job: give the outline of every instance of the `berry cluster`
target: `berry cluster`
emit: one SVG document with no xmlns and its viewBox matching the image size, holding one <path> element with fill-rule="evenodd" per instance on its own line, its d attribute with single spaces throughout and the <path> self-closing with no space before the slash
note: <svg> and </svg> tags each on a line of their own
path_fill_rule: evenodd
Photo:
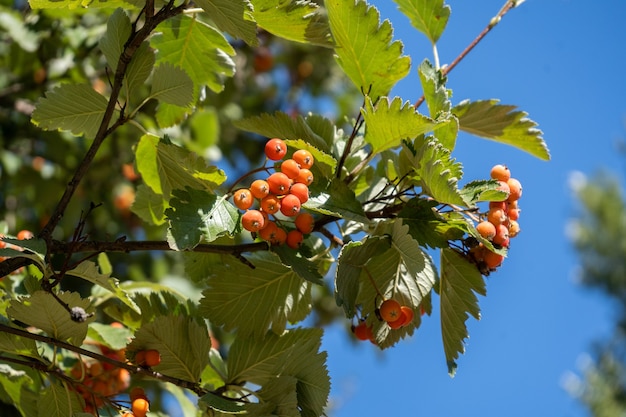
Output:
<svg viewBox="0 0 626 417">
<path fill-rule="evenodd" d="M 137 365 L 147 367 L 151 367 L 159 365 L 161 361 L 161 357 L 159 351 L 154 349 L 150 349 L 146 350 L 141 350 L 136 353 L 134 360 Z"/>
<path fill-rule="evenodd" d="M 122 417 L 146 417 L 149 410 L 149 401 L 142 387 L 133 387 L 130 392 L 131 410 L 129 413 L 128 411 L 123 414 Z"/>
<path fill-rule="evenodd" d="M 311 233 L 314 227 L 314 217 L 309 213 L 301 212 L 301 207 L 309 198 L 309 185 L 313 183 L 314 177 L 310 170 L 314 163 L 314 158 L 309 151 L 301 149 L 294 152 L 291 158 L 283 160 L 287 153 L 287 147 L 284 141 L 275 137 L 267 141 L 265 148 L 265 156 L 272 161 L 283 161 L 275 167 L 275 171 L 266 178 L 253 181 L 249 188 L 240 188 L 233 193 L 233 201 L 236 207 L 244 211 L 241 219 L 242 227 L 250 232 L 255 233 L 262 239 L 273 245 L 280 245 L 285 243 L 290 247 L 296 249 L 301 245 L 305 235 Z M 284 225 L 286 222 L 277 217 L 278 212 L 287 218 L 292 218 L 295 228 L 285 229 Z M 260 208 L 252 208 L 257 202 Z"/>
<path fill-rule="evenodd" d="M 414 312 L 412 308 L 406 305 L 402 305 L 397 301 L 393 299 L 385 299 L 375 311 L 376 317 L 380 320 L 386 322 L 389 327 L 394 330 L 406 326 L 413 321 L 414 316 Z M 363 341 L 368 340 L 375 344 L 375 339 L 372 328 L 367 324 L 365 319 L 361 319 L 357 325 L 352 327 L 352 331 L 356 338 Z"/>
<path fill-rule="evenodd" d="M 31 231 L 23 229 L 25 230 L 20 230 L 16 236 L 17 240 L 27 240 L 32 238 L 35 236 Z M 22 250 L 19 246 L 12 245 L 6 242 L 1 239 L 4 235 L 0 234 L 0 249 L 5 248 L 9 248 L 17 250 Z M 0 256 L 0 262 L 6 260 L 6 257 Z M 23 269 L 21 268 L 13 273 L 18 273 Z"/>
<path fill-rule="evenodd" d="M 476 225 L 477 232 L 484 238 L 490 241 L 497 248 L 509 248 L 510 239 L 516 237 L 521 230 L 518 221 L 520 214 L 518 201 L 522 194 L 522 185 L 517 179 L 511 177 L 511 171 L 504 165 L 495 165 L 491 170 L 491 178 L 499 182 L 498 190 L 503 191 L 508 194 L 507 200 L 489 203 L 489 209 L 484 219 Z M 471 255 L 481 271 L 486 274 L 500 266 L 504 259 L 503 255 L 493 252 L 483 245 L 479 244 L 470 250 Z"/>
</svg>

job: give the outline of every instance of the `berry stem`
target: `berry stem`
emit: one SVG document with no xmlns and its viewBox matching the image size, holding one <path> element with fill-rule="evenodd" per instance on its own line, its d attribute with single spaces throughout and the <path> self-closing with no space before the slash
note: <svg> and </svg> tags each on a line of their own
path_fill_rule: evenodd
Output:
<svg viewBox="0 0 626 417">
<path fill-rule="evenodd" d="M 246 178 L 256 173 L 264 171 L 269 172 L 269 168 L 265 165 L 266 162 L 267 164 L 267 159 L 266 161 L 263 166 L 254 169 L 244 174 L 235 181 L 232 183 L 231 187 L 227 190 L 227 195 L 232 193 L 235 188 Z"/>
</svg>

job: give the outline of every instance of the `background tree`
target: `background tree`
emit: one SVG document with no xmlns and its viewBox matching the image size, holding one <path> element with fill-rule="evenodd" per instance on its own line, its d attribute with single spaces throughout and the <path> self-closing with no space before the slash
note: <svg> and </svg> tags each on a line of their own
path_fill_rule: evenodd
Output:
<svg viewBox="0 0 626 417">
<path fill-rule="evenodd" d="M 426 59 L 416 66 L 423 88 L 423 97 L 388 97 L 389 91 L 412 67 L 388 21 L 380 22 L 377 10 L 363 1 L 327 0 L 323 6 L 309 1 L 242 0 L 96 2 L 32 0 L 28 10 L 3 7 L 2 138 L 3 255 L 0 312 L 0 398 L 24 416 L 134 413 L 167 413 L 172 403 L 187 416 L 226 414 L 320 416 L 326 405 L 331 384 L 320 347 L 322 324 L 339 319 L 351 324 L 356 337 L 385 349 L 412 335 L 430 309 L 433 293 L 441 297 L 443 343 L 449 372 L 453 375 L 467 335 L 466 319 L 480 316 L 476 294 L 485 294 L 484 277 L 499 267 L 515 234 L 521 188 L 506 167 L 485 168 L 485 178 L 462 183 L 462 165 L 451 156 L 460 130 L 513 146 L 544 160 L 550 157 L 537 125 L 514 107 L 491 100 L 452 102 L 446 84 L 448 72 L 520 1 L 508 1 L 473 43 L 449 66 L 440 65 L 436 45 L 451 11 L 442 1 L 397 1 L 402 11 L 433 45 L 433 63 Z M 275 200 L 249 201 L 248 190 L 261 193 L 252 180 L 266 180 Z"/>
</svg>

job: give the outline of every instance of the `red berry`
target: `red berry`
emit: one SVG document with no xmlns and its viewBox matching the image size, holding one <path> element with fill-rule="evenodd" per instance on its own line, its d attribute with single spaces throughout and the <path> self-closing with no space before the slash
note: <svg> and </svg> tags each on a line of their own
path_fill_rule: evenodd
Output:
<svg viewBox="0 0 626 417">
<path fill-rule="evenodd" d="M 302 149 L 295 151 L 292 157 L 295 161 L 299 163 L 300 167 L 303 168 L 310 169 L 314 163 L 314 159 L 312 155 L 309 151 Z"/>
<path fill-rule="evenodd" d="M 266 142 L 265 149 L 265 153 L 268 159 L 275 161 L 282 159 L 286 155 L 287 147 L 284 141 L 278 138 L 272 138 Z"/>
<path fill-rule="evenodd" d="M 297 196 L 301 203 L 303 204 L 307 202 L 309 198 L 309 189 L 307 185 L 302 183 L 294 183 L 291 187 L 289 193 L 293 195 Z"/>
<path fill-rule="evenodd" d="M 295 180 L 296 183 L 302 183 L 307 185 L 307 186 L 312 184 L 314 180 L 314 177 L 310 170 L 305 168 L 302 168 L 298 176 Z"/>
<path fill-rule="evenodd" d="M 286 216 L 291 217 L 297 216 L 300 211 L 301 207 L 301 203 L 298 197 L 291 194 L 289 194 L 282 198 L 280 210 L 282 214 Z"/>
<path fill-rule="evenodd" d="M 493 239 L 493 243 L 504 247 L 508 247 L 509 245 L 509 240 L 510 238 L 509 231 L 508 227 L 503 224 L 501 224 L 496 227 L 496 234 Z"/>
<path fill-rule="evenodd" d="M 273 195 L 274 194 L 270 194 L 262 199 L 260 203 L 262 209 L 265 213 L 269 214 L 273 214 L 277 213 L 280 209 L 281 203 L 277 196 Z"/>
<path fill-rule="evenodd" d="M 263 228 L 265 220 L 264 216 L 260 211 L 256 210 L 247 210 L 243 215 L 241 219 L 242 224 L 243 228 L 251 232 L 256 232 Z"/>
<path fill-rule="evenodd" d="M 383 302 L 379 308 L 379 312 L 382 319 L 388 323 L 395 321 L 400 318 L 401 312 L 401 306 L 396 300 L 392 299 L 388 299 Z"/>
<path fill-rule="evenodd" d="M 521 184 L 518 180 L 514 178 L 510 178 L 507 182 L 507 184 L 510 190 L 510 195 L 509 193 L 508 201 L 516 201 L 521 197 L 522 193 L 522 186 Z"/>
<path fill-rule="evenodd" d="M 298 249 L 301 245 L 303 241 L 304 238 L 303 233 L 298 230 L 293 229 L 295 230 L 290 230 L 287 234 L 286 239 L 286 245 L 293 249 Z"/>
<path fill-rule="evenodd" d="M 294 222 L 297 229 L 301 231 L 304 234 L 308 234 L 312 232 L 314 228 L 315 223 L 314 218 L 310 213 L 306 212 L 299 213 Z"/>
<path fill-rule="evenodd" d="M 250 208 L 254 202 L 252 193 L 248 188 L 242 188 L 244 189 L 239 189 L 234 192 L 233 196 L 233 200 L 236 207 L 242 210 L 246 210 Z"/>
<path fill-rule="evenodd" d="M 267 196 L 270 192 L 269 185 L 266 180 L 258 179 L 253 181 L 250 187 L 250 190 L 253 196 L 258 199 L 261 199 Z"/>
<path fill-rule="evenodd" d="M 291 179 L 285 174 L 281 172 L 275 172 L 268 177 L 267 182 L 269 185 L 270 192 L 278 196 L 287 194 L 288 193 L 292 183 Z"/>
<path fill-rule="evenodd" d="M 357 326 L 353 327 L 353 332 L 355 336 L 358 340 L 366 341 L 367 340 L 373 340 L 374 338 L 373 332 L 370 326 L 367 325 L 365 321 L 361 321 Z"/>
<path fill-rule="evenodd" d="M 292 179 L 296 179 L 300 172 L 301 168 L 299 164 L 293 159 L 287 159 L 281 163 L 280 167 L 280 171 L 285 174 L 288 178 Z"/>
</svg>

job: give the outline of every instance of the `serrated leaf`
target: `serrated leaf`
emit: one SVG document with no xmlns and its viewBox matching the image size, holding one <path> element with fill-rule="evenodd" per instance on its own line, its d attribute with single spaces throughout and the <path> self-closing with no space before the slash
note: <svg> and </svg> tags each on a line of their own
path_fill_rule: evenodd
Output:
<svg viewBox="0 0 626 417">
<path fill-rule="evenodd" d="M 437 213 L 434 209 L 438 202 L 419 198 L 415 198 L 408 201 L 398 215 L 409 228 L 409 233 L 421 244 L 433 248 L 442 248 L 450 246 L 448 241 L 462 238 L 465 233 L 465 229 L 459 229 L 454 222 L 450 222 L 445 218 Z"/>
<path fill-rule="evenodd" d="M 236 38 L 241 39 L 249 45 L 254 46 L 258 45 L 256 21 L 254 21 L 253 12 L 253 7 L 249 0 L 198 0 L 195 2 L 200 8 L 204 9 L 218 28 Z"/>
<path fill-rule="evenodd" d="M 499 183 L 495 180 L 475 180 L 465 185 L 460 191 L 468 207 L 474 206 L 481 201 L 505 201 L 508 197 L 508 193 L 503 191 L 498 191 Z"/>
<path fill-rule="evenodd" d="M 107 99 L 96 91 L 88 84 L 65 84 L 56 87 L 52 90 L 47 92 L 45 97 L 39 98 L 30 120 L 36 125 L 45 130 L 54 130 L 69 131 L 73 134 L 79 136 L 83 133 L 86 138 L 93 139 L 96 135 L 107 107 Z"/>
<path fill-rule="evenodd" d="M 92 339 L 114 350 L 120 350 L 125 348 L 129 342 L 132 335 L 129 329 L 125 327 L 114 327 L 110 325 L 95 322 L 90 324 L 88 331 L 88 336 Z"/>
<path fill-rule="evenodd" d="M 34 340 L 25 338 L 5 332 L 0 332 L 0 352 L 9 352 L 18 355 L 39 359 L 40 358 L 35 341 Z"/>
<path fill-rule="evenodd" d="M 152 81 L 152 86 L 150 98 L 154 98 L 167 103 L 182 107 L 188 106 L 193 102 L 194 89 L 194 85 L 192 80 L 182 68 L 174 66 L 167 62 L 161 64 L 155 68 Z"/>
<path fill-rule="evenodd" d="M 93 262 L 89 261 L 85 261 L 80 263 L 77 267 L 66 272 L 66 274 L 80 278 L 107 290 L 119 300 L 138 313 L 140 313 L 140 311 L 127 292 L 120 288 L 119 284 L 119 280 L 110 276 L 110 274 L 101 274 L 98 269 L 97 265 Z"/>
<path fill-rule="evenodd" d="M 233 75 L 235 70 L 235 65 L 231 57 L 235 55 L 235 51 L 221 32 L 195 18 L 187 16 L 177 16 L 167 20 L 158 26 L 159 33 L 151 38 L 151 44 L 157 51 L 157 65 L 167 62 L 183 69 L 193 81 L 194 85 L 207 85 L 213 92 L 221 92 L 224 87 L 224 77 L 229 77 Z"/>
<path fill-rule="evenodd" d="M 450 14 L 451 10 L 449 6 L 444 4 L 444 0 L 393 0 L 398 4 L 399 10 L 409 18 L 413 27 L 425 34 L 432 44 L 436 43 L 446 27 Z"/>
<path fill-rule="evenodd" d="M 205 191 L 188 188 L 184 190 L 173 189 L 173 196 L 170 201 L 171 207 L 166 210 L 166 215 L 170 225 L 169 231 L 171 239 L 167 238 L 171 248 L 178 250 L 184 250 L 194 248 L 203 237 L 207 242 L 211 242 L 226 234 L 234 234 L 240 227 L 240 211 L 223 196 L 219 197 Z"/>
<path fill-rule="evenodd" d="M 100 49 L 104 55 L 112 73 L 115 73 L 116 71 L 120 56 L 124 48 L 125 43 L 128 41 L 132 31 L 131 21 L 123 9 L 119 8 L 112 13 L 107 22 L 107 30 L 100 40 L 99 45 Z"/>
<path fill-rule="evenodd" d="M 208 353 L 211 347 L 211 343 L 206 325 L 190 317 L 183 315 L 163 315 L 155 318 L 152 322 L 142 325 L 135 333 L 135 339 L 127 346 L 127 351 L 132 352 L 147 349 L 157 349 L 161 355 L 161 363 L 153 368 L 154 370 L 175 378 L 179 378 L 192 382 L 199 382 L 200 377 L 209 360 Z"/>
<path fill-rule="evenodd" d="M 82 411 L 83 408 L 79 399 L 77 392 L 69 389 L 59 382 L 55 382 L 43 389 L 37 399 L 38 412 L 38 416 L 55 417 L 64 417 L 71 416 Z"/>
<path fill-rule="evenodd" d="M 55 297 L 46 291 L 37 291 L 29 297 L 25 297 L 18 300 L 12 300 L 7 312 L 11 318 L 38 328 L 55 338 L 79 346 L 85 338 L 88 324 L 96 318 L 90 317 L 85 321 L 80 323 L 72 320 L 70 314 L 65 307 L 61 305 Z M 77 307 L 83 308 L 87 313 L 91 312 L 89 299 L 82 299 L 78 293 L 70 292 L 62 292 L 57 294 L 58 298 L 70 308 Z"/>
<path fill-rule="evenodd" d="M 197 400 L 205 404 L 210 407 L 214 410 L 228 414 L 241 414 L 246 412 L 243 402 L 230 398 L 224 397 L 220 395 L 210 392 L 208 392 Z"/>
<path fill-rule="evenodd" d="M 138 169 L 142 176 L 143 181 L 156 193 L 169 200 L 172 189 L 184 189 L 188 187 L 203 190 L 212 191 L 226 180 L 226 176 L 223 171 L 213 166 L 207 166 L 205 160 L 196 154 L 185 149 L 160 139 L 147 133 L 141 137 L 137 146 L 135 155 Z"/>
<path fill-rule="evenodd" d="M 277 375 L 294 377 L 298 380 L 296 387 L 298 404 L 302 417 L 317 417 L 321 416 L 328 399 L 330 388 L 330 382 L 326 365 L 326 352 L 319 352 L 321 343 L 322 329 L 292 329 L 280 335 L 268 334 L 262 339 L 249 339 L 239 336 L 232 345 L 229 355 L 229 380 L 233 382 L 249 381 L 254 384 L 263 386 L 268 383 L 272 384 Z"/>
<path fill-rule="evenodd" d="M 259 403 L 247 403 L 245 408 L 249 416 L 264 416 L 301 417 L 298 406 L 297 389 L 298 379 L 290 376 L 280 375 L 266 383 L 261 389 L 255 392 L 255 396 L 260 399 Z"/>
<path fill-rule="evenodd" d="M 297 322 L 303 320 L 311 310 L 311 283 L 302 279 L 291 269 L 283 265 L 278 256 L 270 252 L 257 252 L 248 257 L 248 261 L 254 265 L 254 269 L 232 257 L 228 257 L 208 271 L 211 275 L 206 282 L 207 287 L 200 302 L 200 312 L 214 324 L 223 327 L 227 331 L 237 331 L 239 335 L 261 337 L 270 327 L 277 335 L 284 331 L 288 322 Z"/>
<path fill-rule="evenodd" d="M 286 246 L 282 245 L 281 246 L 273 247 L 272 251 L 278 255 L 284 265 L 289 267 L 302 278 L 314 284 L 323 285 L 323 277 L 319 272 L 316 264 L 300 255 L 292 249 Z"/>
<path fill-rule="evenodd" d="M 131 211 L 138 216 L 144 221 L 149 224 L 160 225 L 164 224 L 166 220 L 165 211 L 169 206 L 163 195 L 155 193 L 152 189 L 144 184 L 140 184 L 137 186 L 135 198 L 131 207 Z"/>
<path fill-rule="evenodd" d="M 483 277 L 474 264 L 453 249 L 442 249 L 441 254 L 441 279 L 439 284 L 442 335 L 445 355 L 450 375 L 453 376 L 457 368 L 456 359 L 465 351 L 464 340 L 469 336 L 466 325 L 469 314 L 479 321 L 480 313 L 476 294 L 486 296 L 486 287 Z"/>
<path fill-rule="evenodd" d="M 279 37 L 297 42 L 314 44 L 324 46 L 332 46 L 328 22 L 317 3 L 307 0 L 290 1 L 278 0 L 251 0 L 253 7 L 253 15 L 259 27 Z"/>
<path fill-rule="evenodd" d="M 454 149 L 459 128 L 459 123 L 457 118 L 450 113 L 451 107 L 451 103 L 449 99 L 449 92 L 446 87 L 446 78 L 440 69 L 435 69 L 428 60 L 424 60 L 419 66 L 418 71 L 426 103 L 429 109 L 430 118 L 431 117 L 439 122 L 433 131 L 434 135 L 445 147 L 451 151 Z"/>
<path fill-rule="evenodd" d="M 195 107 L 192 106 L 182 107 L 163 102 L 159 102 L 155 116 L 159 128 L 164 129 L 180 124 L 189 117 L 190 114 L 194 111 Z"/>
<path fill-rule="evenodd" d="M 363 223 L 369 223 L 369 219 L 366 216 L 360 203 L 356 198 L 354 193 L 342 180 L 335 178 L 323 193 L 310 199 L 306 204 L 306 208 L 313 211 Z"/>
<path fill-rule="evenodd" d="M 541 130 L 536 128 L 537 124 L 533 121 L 527 118 L 528 113 L 521 111 L 516 111 L 516 106 L 498 104 L 500 100 L 492 99 L 488 100 L 473 101 L 465 100 L 452 108 L 452 113 L 458 117 L 461 130 L 478 136 L 516 147 L 540 159 L 549 160 L 550 156 L 547 146 L 543 139 Z"/>
<path fill-rule="evenodd" d="M 462 165 L 451 158 L 450 151 L 435 139 L 431 138 L 420 138 L 413 143 L 415 149 L 408 151 L 404 149 L 401 154 L 401 159 L 406 158 L 404 163 L 413 167 L 424 192 L 440 203 L 447 204 L 464 205 L 465 202 L 458 188 L 458 182 L 462 177 Z M 409 158 L 409 162 L 405 161 Z"/>
<path fill-rule="evenodd" d="M 155 61 L 155 51 L 150 47 L 149 42 L 144 41 L 133 55 L 132 59 L 128 65 L 124 80 L 124 84 L 126 89 L 126 94 L 128 98 L 132 98 L 135 90 L 143 85 L 152 72 Z"/>
<path fill-rule="evenodd" d="M 368 96 L 365 102 L 365 108 L 361 111 L 366 124 L 365 141 L 372 146 L 372 152 L 377 153 L 397 147 L 406 139 L 411 139 L 433 130 L 437 123 L 432 119 L 417 112 L 414 106 L 407 102 L 402 104 L 402 98 L 396 97 L 390 102 L 388 98 L 383 97 L 374 105 Z"/>
<path fill-rule="evenodd" d="M 386 96 L 394 85 L 408 74 L 410 67 L 410 57 L 402 56 L 403 46 L 399 41 L 393 41 L 393 30 L 389 21 L 385 20 L 381 25 L 379 11 L 362 0 L 351 1 L 339 0 L 326 0 L 325 4 L 328 11 L 330 26 L 335 43 L 335 52 L 340 66 L 359 90 L 376 99 L 381 96 Z"/>
</svg>

